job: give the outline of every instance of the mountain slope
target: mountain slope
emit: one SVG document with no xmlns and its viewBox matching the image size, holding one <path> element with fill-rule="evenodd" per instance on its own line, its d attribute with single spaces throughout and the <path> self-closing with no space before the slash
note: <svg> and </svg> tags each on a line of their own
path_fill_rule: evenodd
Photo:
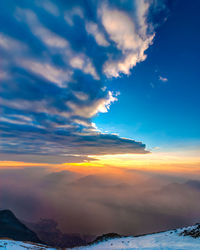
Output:
<svg viewBox="0 0 200 250">
<path fill-rule="evenodd" d="M 47 247 L 47 246 L 36 243 L 31 243 L 19 241 L 9 240 L 0 240 L 0 249 L 3 250 L 34 250 L 56 250 L 56 248 Z"/>
<path fill-rule="evenodd" d="M 163 232 L 152 234 L 136 237 L 124 237 L 111 239 L 101 242 L 87 246 L 73 248 L 73 250 L 138 250 L 136 249 L 145 250 L 200 250 L 200 224 L 194 226 Z M 57 248 L 51 248 L 40 244 L 9 240 L 2 239 L 0 242 L 0 249 L 5 250 L 23 250 L 27 249 L 34 250 L 54 250 Z"/>
<path fill-rule="evenodd" d="M 37 243 L 41 243 L 40 239 L 37 237 L 36 233 L 35 233 L 28 228 L 16 218 L 14 214 L 9 210 L 1 210 L 0 213 L 0 238 L 10 238 L 14 240 L 23 241 L 29 241 Z"/>
<path fill-rule="evenodd" d="M 180 229 L 163 232 L 152 234 L 136 237 L 124 237 L 120 238 L 112 239 L 88 246 L 84 247 L 74 248 L 74 250 L 111 250 L 109 249 L 116 250 L 132 250 L 137 249 L 144 250 L 176 250 L 189 250 L 187 249 L 196 250 L 200 250 L 200 226 L 198 223 L 197 225 Z"/>
</svg>

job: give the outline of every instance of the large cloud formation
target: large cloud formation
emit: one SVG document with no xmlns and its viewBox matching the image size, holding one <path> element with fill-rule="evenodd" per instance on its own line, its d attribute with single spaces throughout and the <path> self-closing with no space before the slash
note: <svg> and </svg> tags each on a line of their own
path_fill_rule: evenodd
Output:
<svg viewBox="0 0 200 250">
<path fill-rule="evenodd" d="M 153 21 L 155 16 L 160 14 L 166 7 L 165 1 L 142 0 L 128 1 L 89 1 L 65 1 L 61 0 L 57 1 L 43 0 L 44 1 L 9 0 L 0 2 L 0 53 L 1 57 L 0 66 L 0 94 L 1 115 L 0 120 L 1 138 L 0 149 L 2 153 L 10 153 L 68 155 L 77 154 L 81 155 L 115 153 L 146 153 L 145 145 L 130 139 L 126 139 L 110 134 L 101 134 L 92 122 L 92 118 L 100 112 L 107 112 L 111 104 L 117 100 L 117 95 L 107 88 L 105 80 L 111 77 L 118 77 L 124 74 L 129 74 L 132 67 L 146 58 L 145 51 L 152 43 L 155 33 L 154 28 L 157 24 Z"/>
</svg>

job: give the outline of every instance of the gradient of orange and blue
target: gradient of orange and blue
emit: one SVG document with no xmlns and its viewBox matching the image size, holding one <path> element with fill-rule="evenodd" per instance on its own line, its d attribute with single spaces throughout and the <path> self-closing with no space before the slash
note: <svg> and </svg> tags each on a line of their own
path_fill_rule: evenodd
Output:
<svg viewBox="0 0 200 250">
<path fill-rule="evenodd" d="M 187 1 L 154 0 L 121 0 L 83 1 L 46 0 L 40 1 L 8 0 L 0 3 L 0 174 L 0 207 L 11 209 L 24 221 L 35 222 L 42 218 L 50 218 L 57 222 L 59 228 L 65 232 L 95 235 L 110 232 L 125 234 L 142 234 L 195 223 L 199 221 L 200 213 L 200 129 L 199 81 L 198 64 L 200 53 L 200 35 L 197 31 L 200 25 L 199 10 L 200 4 L 198 0 L 194 0 L 192 4 Z"/>
</svg>

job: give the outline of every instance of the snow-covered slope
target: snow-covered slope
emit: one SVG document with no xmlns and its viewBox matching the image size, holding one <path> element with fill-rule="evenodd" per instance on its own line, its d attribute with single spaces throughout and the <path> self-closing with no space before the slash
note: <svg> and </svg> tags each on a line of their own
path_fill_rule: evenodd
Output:
<svg viewBox="0 0 200 250">
<path fill-rule="evenodd" d="M 196 235 L 193 233 L 200 233 L 200 225 L 195 225 L 195 226 L 174 230 L 148 235 L 137 237 L 126 237 L 115 239 L 111 239 L 107 241 L 101 242 L 90 246 L 74 248 L 74 250 L 112 250 L 110 249 L 117 250 L 132 250 L 136 249 L 145 250 L 174 250 L 172 249 L 181 250 L 200 250 L 200 237 L 195 238 L 189 235 L 188 236 L 180 235 L 181 234 L 191 234 Z"/>
<path fill-rule="evenodd" d="M 111 239 L 103 242 L 101 242 L 88 246 L 73 248 L 73 250 L 133 250 L 137 249 L 144 250 L 200 250 L 200 225 L 195 225 L 195 226 L 174 230 L 137 237 L 124 237 L 115 239 Z M 0 242 L 0 250 L 23 250 L 27 249 L 34 250 L 55 250 L 55 248 L 51 248 L 46 246 L 35 243 L 25 243 L 20 241 L 6 240 L 1 239 Z"/>
<path fill-rule="evenodd" d="M 28 250 L 26 249 L 35 250 L 55 250 L 55 248 L 48 247 L 37 243 L 28 243 L 20 241 L 8 240 L 5 239 L 1 240 L 0 238 L 0 250 Z"/>
</svg>

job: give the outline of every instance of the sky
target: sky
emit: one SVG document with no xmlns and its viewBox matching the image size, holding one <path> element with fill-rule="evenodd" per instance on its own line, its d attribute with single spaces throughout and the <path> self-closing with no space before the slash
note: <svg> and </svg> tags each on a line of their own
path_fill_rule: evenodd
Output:
<svg viewBox="0 0 200 250">
<path fill-rule="evenodd" d="M 47 217 L 55 219 L 63 231 L 95 234 L 115 231 L 124 234 L 145 233 L 196 222 L 199 217 L 199 203 L 197 198 L 200 193 L 200 154 L 199 75 L 200 35 L 198 31 L 200 23 L 199 11 L 200 4 L 198 0 L 194 0 L 190 3 L 185 0 L 101 0 L 74 1 L 54 0 L 9 0 L 0 2 L 0 184 L 0 207 L 14 210 L 21 218 L 32 221 Z M 160 219 L 155 223 L 155 217 Z"/>
</svg>

